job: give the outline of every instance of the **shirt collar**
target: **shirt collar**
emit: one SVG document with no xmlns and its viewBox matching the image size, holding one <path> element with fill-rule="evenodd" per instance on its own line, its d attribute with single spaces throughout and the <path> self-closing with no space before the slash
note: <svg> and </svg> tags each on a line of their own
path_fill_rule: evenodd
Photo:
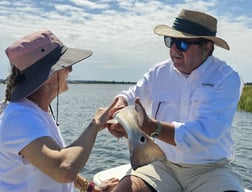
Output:
<svg viewBox="0 0 252 192">
<path fill-rule="evenodd" d="M 204 75 L 207 73 L 207 68 L 208 70 L 209 66 L 213 64 L 214 57 L 213 56 L 209 56 L 206 61 L 199 66 L 199 67 L 192 71 L 192 73 L 188 76 L 188 80 L 192 80 L 199 79 Z"/>
</svg>

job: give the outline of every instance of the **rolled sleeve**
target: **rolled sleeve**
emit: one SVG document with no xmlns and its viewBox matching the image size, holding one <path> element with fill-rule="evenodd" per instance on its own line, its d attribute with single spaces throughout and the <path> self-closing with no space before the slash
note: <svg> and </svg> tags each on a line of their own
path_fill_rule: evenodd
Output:
<svg viewBox="0 0 252 192">
<path fill-rule="evenodd" d="M 184 136 L 184 132 L 183 127 L 184 129 L 184 123 L 177 122 L 173 121 L 172 124 L 174 125 L 175 129 L 175 134 L 174 139 L 177 147 L 180 148 L 183 144 L 184 138 L 183 140 Z"/>
</svg>

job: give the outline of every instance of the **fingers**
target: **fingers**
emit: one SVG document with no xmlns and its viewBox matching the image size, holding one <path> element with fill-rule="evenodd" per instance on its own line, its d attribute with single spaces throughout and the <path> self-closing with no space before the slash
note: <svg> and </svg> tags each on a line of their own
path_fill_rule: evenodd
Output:
<svg viewBox="0 0 252 192">
<path fill-rule="evenodd" d="M 125 108 L 125 105 L 123 101 L 122 102 L 122 98 L 118 97 L 116 97 L 111 104 L 107 109 L 105 112 L 105 113 L 108 112 L 109 114 L 109 119 L 111 119 L 116 111 L 117 111 L 123 108 L 124 106 Z"/>
<path fill-rule="evenodd" d="M 115 178 L 110 178 L 112 179 L 109 179 L 105 181 L 100 185 L 99 184 L 99 188 L 104 192 L 107 192 L 112 191 L 113 188 L 119 183 L 119 179 Z"/>
<path fill-rule="evenodd" d="M 99 108 L 96 113 L 95 116 L 95 120 L 98 125 L 99 125 L 100 129 L 101 130 L 107 126 L 106 122 L 112 115 L 110 111 L 115 105 L 117 103 L 117 99 L 118 98 L 114 99 L 110 106 L 107 108 Z"/>
<path fill-rule="evenodd" d="M 144 108 L 141 102 L 140 103 L 140 98 L 138 97 L 135 98 L 135 103 L 139 104 L 142 108 Z"/>
<path fill-rule="evenodd" d="M 140 108 L 137 106 L 136 105 L 137 103 L 142 109 L 142 110 L 146 116 L 146 114 L 145 109 L 140 101 L 140 99 L 141 98 L 137 97 L 135 98 L 135 106 L 136 110 Z"/>
<path fill-rule="evenodd" d="M 140 123 L 140 127 L 143 131 L 147 133 L 146 130 L 148 130 L 149 126 L 150 119 L 146 112 L 145 108 L 144 107 L 140 101 L 140 99 L 141 98 L 137 97 L 135 99 L 135 109 L 138 111 L 142 111 L 143 115 L 143 118 L 141 122 Z"/>
<path fill-rule="evenodd" d="M 140 102 L 140 98 L 138 97 L 135 98 L 135 103 L 142 104 Z"/>
<path fill-rule="evenodd" d="M 116 99 L 116 103 L 110 111 L 111 115 L 110 117 L 112 118 L 113 114 L 117 111 L 121 109 L 126 106 L 125 102 L 123 101 L 122 97 L 117 97 Z"/>
<path fill-rule="evenodd" d="M 117 104 L 118 100 L 118 98 L 115 98 L 112 102 L 112 103 L 107 109 L 107 111 L 109 111 Z"/>
</svg>

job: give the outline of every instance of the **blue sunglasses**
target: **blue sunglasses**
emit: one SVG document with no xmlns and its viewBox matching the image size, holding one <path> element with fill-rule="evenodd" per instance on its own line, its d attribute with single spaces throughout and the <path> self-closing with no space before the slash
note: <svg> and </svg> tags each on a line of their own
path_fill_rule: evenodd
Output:
<svg viewBox="0 0 252 192">
<path fill-rule="evenodd" d="M 194 45 L 198 45 L 202 44 L 202 40 L 195 41 L 191 41 L 184 39 L 179 39 L 173 38 L 166 36 L 164 36 L 164 40 L 165 44 L 168 48 L 172 48 L 171 47 L 175 42 L 177 49 L 184 52 L 188 50 L 189 46 L 189 45 L 194 44 Z"/>
</svg>

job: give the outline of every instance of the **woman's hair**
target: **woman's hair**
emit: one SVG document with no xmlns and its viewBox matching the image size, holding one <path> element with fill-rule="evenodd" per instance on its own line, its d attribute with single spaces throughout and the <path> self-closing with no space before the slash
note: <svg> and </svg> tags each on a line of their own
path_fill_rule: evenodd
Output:
<svg viewBox="0 0 252 192">
<path fill-rule="evenodd" d="M 9 101 L 13 91 L 15 88 L 16 84 L 22 81 L 24 77 L 22 73 L 19 69 L 12 65 L 11 66 L 11 73 L 7 78 L 5 82 L 6 82 L 6 85 L 5 98 L 4 102 L 7 103 L 7 101 Z"/>
</svg>

